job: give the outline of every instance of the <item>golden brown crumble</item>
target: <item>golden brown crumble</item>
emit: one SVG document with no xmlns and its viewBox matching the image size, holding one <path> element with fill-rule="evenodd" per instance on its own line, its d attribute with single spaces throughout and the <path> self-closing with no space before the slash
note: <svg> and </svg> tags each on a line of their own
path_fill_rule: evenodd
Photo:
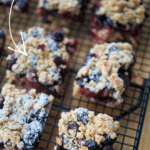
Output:
<svg viewBox="0 0 150 150">
<path fill-rule="evenodd" d="M 10 144 L 13 149 L 16 145 L 18 148 L 22 148 L 24 147 L 24 143 L 21 140 L 24 134 L 24 133 L 28 131 L 29 125 L 28 123 L 23 123 L 22 118 L 23 117 L 26 115 L 30 116 L 31 114 L 39 110 L 41 110 L 49 112 L 49 110 L 54 99 L 55 98 L 51 95 L 49 96 L 43 93 L 41 93 L 37 94 L 35 89 L 31 89 L 28 93 L 26 89 L 19 89 L 14 86 L 14 85 L 8 83 L 4 85 L 4 86 L 2 89 L 1 95 L 3 95 L 5 99 L 3 108 L 1 109 L 0 110 L 0 142 L 1 142 L 5 143 L 10 142 Z M 48 105 L 45 107 L 44 101 L 40 100 L 41 101 L 38 100 L 41 95 L 43 96 L 43 95 L 47 97 L 48 99 Z M 27 96 L 29 101 L 24 103 L 24 102 L 23 98 L 27 98 Z M 43 117 L 42 113 L 41 116 L 42 117 Z"/>
<path fill-rule="evenodd" d="M 72 147 L 74 145 L 78 146 L 80 149 L 81 150 L 88 150 L 88 148 L 84 146 L 85 142 L 83 140 L 81 145 L 76 141 L 79 139 L 85 138 L 85 140 L 95 140 L 98 145 L 100 145 L 105 139 L 104 135 L 106 135 L 110 137 L 111 139 L 115 139 L 117 137 L 116 133 L 119 128 L 120 125 L 118 121 L 114 121 L 112 117 L 108 116 L 107 114 L 103 114 L 101 113 L 97 115 L 92 111 L 82 108 L 78 108 L 74 110 L 72 110 L 69 112 L 63 112 L 61 115 L 61 119 L 60 119 L 58 124 L 59 130 L 59 136 L 63 136 L 66 142 L 65 145 L 63 145 L 64 148 L 68 149 Z M 78 114 L 82 114 L 83 110 L 85 114 L 86 112 L 87 114 L 87 122 L 85 121 L 84 123 L 78 120 Z M 68 126 L 70 122 L 76 123 L 78 125 L 78 129 L 69 129 L 69 126 Z M 62 146 L 62 141 L 60 142 L 61 139 L 60 139 L 57 137 L 56 141 L 58 145 Z M 55 150 L 56 146 L 54 149 Z"/>
<path fill-rule="evenodd" d="M 146 10 L 143 5 L 140 4 L 141 0 L 120 0 L 102 0 L 101 2 L 102 6 L 100 8 L 96 13 L 98 15 L 106 15 L 106 17 L 110 17 L 113 21 L 114 25 L 115 28 L 117 22 L 119 22 L 121 24 L 125 25 L 128 30 L 129 24 L 137 23 L 135 24 L 142 24 L 145 18 L 145 14 Z"/>
</svg>

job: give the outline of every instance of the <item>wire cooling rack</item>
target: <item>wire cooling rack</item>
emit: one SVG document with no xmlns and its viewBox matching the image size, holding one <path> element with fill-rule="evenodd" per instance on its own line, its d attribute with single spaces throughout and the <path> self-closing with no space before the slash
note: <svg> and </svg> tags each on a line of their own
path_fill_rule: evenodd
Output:
<svg viewBox="0 0 150 150">
<path fill-rule="evenodd" d="M 58 127 L 57 127 L 61 112 L 64 111 L 69 111 L 70 109 L 74 109 L 78 107 L 84 107 L 94 111 L 97 113 L 101 112 L 113 116 L 113 119 L 120 120 L 121 126 L 119 130 L 117 141 L 114 145 L 114 150 L 136 150 L 138 149 L 144 118 L 148 101 L 150 89 L 150 37 L 149 39 L 150 31 L 150 18 L 147 19 L 144 24 L 143 31 L 140 38 L 140 43 L 135 51 L 137 58 L 137 62 L 134 67 L 134 71 L 140 73 L 140 76 L 144 78 L 144 82 L 142 86 L 137 86 L 133 84 L 130 85 L 127 96 L 124 103 L 114 108 L 109 108 L 104 106 L 103 104 L 91 101 L 81 96 L 76 97 L 72 97 L 72 89 L 76 74 L 77 70 L 81 67 L 85 56 L 87 52 L 94 44 L 91 43 L 90 39 L 87 34 L 88 29 L 90 28 L 91 18 L 91 10 L 89 7 L 86 12 L 86 17 L 84 25 L 70 25 L 71 32 L 67 36 L 71 38 L 72 37 L 77 39 L 79 43 L 78 50 L 74 55 L 71 61 L 71 71 L 70 75 L 66 80 L 64 85 L 65 93 L 64 97 L 59 101 L 55 101 L 48 117 L 43 134 L 40 141 L 39 150 L 53 150 L 55 143 L 55 139 L 58 134 Z M 36 15 L 37 0 L 32 0 L 30 4 L 30 11 L 28 16 L 24 16 L 19 14 L 12 15 L 11 23 L 12 31 L 13 36 L 15 41 L 19 41 L 19 36 L 18 31 L 22 29 L 26 29 L 32 26 L 40 26 L 45 28 L 48 33 L 50 30 L 50 25 L 42 23 L 40 18 Z M 7 37 L 6 48 L 8 45 L 12 47 L 14 46 L 11 40 L 9 35 L 8 20 L 8 11 L 4 12 L 0 10 L 0 29 L 3 29 L 7 33 Z M 6 81 L 5 76 L 6 57 L 11 51 L 6 50 L 2 57 L 0 59 L 0 86 L 1 88 Z M 144 3 L 147 8 L 147 14 L 150 14 L 150 10 L 148 10 L 150 6 L 150 2 L 145 0 Z"/>
</svg>

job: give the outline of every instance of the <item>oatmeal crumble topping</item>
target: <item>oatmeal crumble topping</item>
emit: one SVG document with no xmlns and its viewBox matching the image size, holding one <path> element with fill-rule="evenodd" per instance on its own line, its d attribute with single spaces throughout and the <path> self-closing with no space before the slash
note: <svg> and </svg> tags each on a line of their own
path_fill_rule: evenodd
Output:
<svg viewBox="0 0 150 150">
<path fill-rule="evenodd" d="M 92 92 L 97 93 L 101 90 L 107 90 L 105 89 L 111 90 L 110 95 L 120 103 L 124 99 L 122 95 L 125 91 L 124 75 L 125 76 L 129 77 L 129 70 L 130 66 L 132 66 L 135 60 L 134 59 L 133 49 L 131 45 L 127 43 L 123 43 L 119 42 L 121 43 L 106 43 L 99 45 L 96 44 L 89 52 L 84 63 L 84 65 L 79 71 L 77 75 L 75 84 L 74 85 L 74 94 L 76 95 L 79 90 L 79 86 L 81 86 L 88 89 Z M 80 79 L 80 81 L 77 80 Z"/>
<path fill-rule="evenodd" d="M 81 150 L 88 150 L 87 146 L 86 146 L 89 141 L 93 140 L 99 145 L 100 145 L 105 141 L 106 137 L 112 139 L 112 140 L 116 138 L 117 136 L 117 130 L 119 129 L 119 125 L 120 126 L 118 121 L 114 121 L 113 118 L 105 114 L 101 114 L 95 115 L 93 111 L 89 111 L 86 109 L 82 108 L 78 108 L 74 110 L 72 110 L 69 112 L 62 112 L 61 117 L 61 118 L 58 125 L 59 127 L 59 136 L 56 140 L 57 144 L 61 146 L 63 142 L 63 148 L 68 149 L 72 148 L 73 146 L 80 149 Z M 57 146 L 55 146 L 54 150 L 58 149 L 57 148 Z"/>
<path fill-rule="evenodd" d="M 37 126 L 32 129 L 36 130 L 40 130 L 39 131 L 41 135 L 43 128 L 37 120 L 33 121 L 32 119 L 31 123 L 26 120 L 30 119 L 31 115 L 34 114 L 39 111 L 41 112 L 40 116 L 44 118 L 45 111 L 48 113 L 54 98 L 52 95 L 49 96 L 43 93 L 41 93 L 37 94 L 35 89 L 31 89 L 30 91 L 26 91 L 25 89 L 17 89 L 14 85 L 6 83 L 2 89 L 1 95 L 4 97 L 4 105 L 2 109 L 0 109 L 0 142 L 6 144 L 6 146 L 10 144 L 10 145 L 13 149 L 16 145 L 19 148 L 24 148 L 25 142 L 24 144 L 25 141 L 23 137 L 27 132 L 31 131 L 31 128 L 36 124 Z M 33 131 L 36 132 L 38 131 Z"/>
<path fill-rule="evenodd" d="M 75 49 L 74 45 L 70 45 L 70 43 L 74 44 L 77 40 L 65 38 L 62 32 L 57 30 L 52 32 L 51 34 L 46 35 L 44 28 L 37 27 L 33 27 L 25 31 L 23 31 L 23 38 L 25 42 L 25 46 L 27 50 L 28 56 L 23 55 L 17 52 L 15 52 L 7 57 L 7 63 L 8 61 L 7 69 L 9 69 L 10 70 L 6 72 L 7 74 L 6 76 L 11 80 L 10 82 L 14 80 L 14 75 L 18 77 L 23 76 L 21 77 L 26 77 L 29 81 L 36 82 L 34 83 L 38 82 L 44 86 L 59 85 L 62 83 L 63 77 L 62 73 L 65 69 L 67 73 L 68 67 L 68 62 L 71 55 L 75 50 Z M 23 46 L 22 41 L 18 41 L 18 47 L 23 50 Z M 12 77 L 13 79 L 10 78 Z"/>
<path fill-rule="evenodd" d="M 53 10 L 57 9 L 60 14 L 64 12 L 68 11 L 76 15 L 78 15 L 80 13 L 81 3 L 79 0 L 39 0 L 39 7 L 43 7 L 48 10 L 51 9 L 55 9 Z"/>
<path fill-rule="evenodd" d="M 140 3 L 143 1 L 139 0 L 106 0 L 99 0 L 101 1 L 101 5 L 100 8 L 97 9 L 96 14 L 96 15 L 100 16 L 105 15 L 105 16 L 110 18 L 113 22 L 113 26 L 116 27 L 117 25 L 117 23 L 119 23 L 126 26 L 126 28 L 128 28 L 130 24 L 136 23 L 137 25 L 142 24 L 145 18 L 145 14 L 146 10 L 144 7 L 145 6 Z"/>
</svg>

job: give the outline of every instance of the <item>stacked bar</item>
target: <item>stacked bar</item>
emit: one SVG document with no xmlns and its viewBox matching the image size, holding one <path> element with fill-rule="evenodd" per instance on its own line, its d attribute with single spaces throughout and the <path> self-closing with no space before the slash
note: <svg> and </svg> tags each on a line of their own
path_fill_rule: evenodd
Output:
<svg viewBox="0 0 150 150">
<path fill-rule="evenodd" d="M 29 8 L 29 1 L 27 0 L 14 0 L 13 6 L 13 10 L 17 12 L 26 13 L 28 12 Z M 13 0 L 0 0 L 0 8 L 5 9 L 8 7 L 9 9 L 11 5 L 13 1 Z"/>
<path fill-rule="evenodd" d="M 36 93 L 36 89 L 32 89 L 28 91 L 24 89 L 21 89 L 23 90 L 16 88 L 14 85 L 6 83 L 8 84 L 5 84 L 0 95 L 0 149 L 4 148 L 8 150 L 16 149 L 29 150 L 35 150 L 38 148 L 38 144 L 43 131 L 44 126 L 50 109 L 54 98 L 52 95 L 47 95 L 43 93 Z"/>
<path fill-rule="evenodd" d="M 101 114 L 95 115 L 93 111 L 89 111 L 86 109 L 82 108 L 78 108 L 76 109 L 66 113 L 63 112 L 61 115 L 61 118 L 58 125 L 59 129 L 59 135 L 56 139 L 56 144 L 54 148 L 54 150 L 113 150 L 113 147 L 112 147 L 115 142 L 117 138 L 117 129 L 118 131 L 120 125 L 118 121 L 114 121 L 113 118 L 105 114 Z"/>
<path fill-rule="evenodd" d="M 53 19 L 57 16 L 61 17 L 61 19 L 66 20 L 68 23 L 73 22 L 82 23 L 84 20 L 85 11 L 87 7 L 87 4 L 91 1 L 89 0 L 56 0 L 57 1 L 51 0 L 39 0 L 39 4 L 37 10 L 37 14 L 43 17 L 43 22 L 47 23 L 51 23 Z"/>
<path fill-rule="evenodd" d="M 3 32 L 0 28 L 0 57 L 4 51 L 5 41 L 6 39 L 4 31 Z"/>
<path fill-rule="evenodd" d="M 62 31 L 55 30 L 50 34 L 46 35 L 44 29 L 39 27 L 33 27 L 25 31 L 23 31 L 23 38 L 25 42 L 25 46 L 28 54 L 28 56 L 26 56 L 20 53 L 16 52 L 15 52 L 7 57 L 7 63 L 6 78 L 10 79 L 9 80 L 9 83 L 18 82 L 30 84 L 30 85 L 38 90 L 43 91 L 56 97 L 59 98 L 63 96 L 63 91 L 61 90 L 61 86 L 66 76 L 69 72 L 69 60 L 71 55 L 75 52 L 77 45 L 77 41 L 73 39 L 69 39 L 63 35 Z M 21 40 L 18 42 L 18 46 L 22 51 L 23 49 L 23 44 Z"/>
<path fill-rule="evenodd" d="M 100 45 L 96 45 L 90 50 L 85 59 L 83 66 L 78 72 L 76 79 L 74 83 L 73 95 L 75 96 L 79 93 L 80 93 L 88 98 L 92 100 L 97 100 L 102 102 L 108 106 L 112 107 L 121 103 L 124 101 L 125 93 L 130 82 L 130 81 L 132 74 L 132 68 L 135 62 L 135 57 L 133 53 L 133 49 L 131 45 L 127 43 L 123 43 L 119 42 L 121 43 L 105 43 Z"/>
<path fill-rule="evenodd" d="M 143 5 L 141 0 L 97 0 L 96 3 L 95 7 L 95 11 L 93 19 L 91 26 L 91 31 L 90 31 L 93 42 L 100 44 L 105 41 L 109 42 L 122 41 L 128 41 L 134 45 L 135 45 L 139 44 L 137 38 L 140 33 L 142 28 L 143 22 L 146 16 L 146 10 Z"/>
</svg>

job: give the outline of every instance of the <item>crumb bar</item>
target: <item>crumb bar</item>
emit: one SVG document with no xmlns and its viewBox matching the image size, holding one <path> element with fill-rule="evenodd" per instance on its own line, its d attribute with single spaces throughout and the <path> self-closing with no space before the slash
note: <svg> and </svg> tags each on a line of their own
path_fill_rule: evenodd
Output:
<svg viewBox="0 0 150 150">
<path fill-rule="evenodd" d="M 84 108 L 78 108 L 74 110 L 72 110 L 69 112 L 62 112 L 61 117 L 61 118 L 58 125 L 59 129 L 59 135 L 56 139 L 56 144 L 54 148 L 54 150 L 113 150 L 113 147 L 112 147 L 115 142 L 117 138 L 117 130 L 119 129 L 120 125 L 119 121 L 114 121 L 112 117 L 111 117 L 106 114 L 99 113 L 98 115 L 95 115 L 95 113 Z"/>
<path fill-rule="evenodd" d="M 26 56 L 20 53 L 16 52 L 11 55 L 10 54 L 7 58 L 7 65 L 6 78 L 10 79 L 9 80 L 9 84 L 16 80 L 23 83 L 23 82 L 31 85 L 38 90 L 48 92 L 46 93 L 51 94 L 58 98 L 62 97 L 63 93 L 61 89 L 61 86 L 65 78 L 65 77 L 69 72 L 69 60 L 71 56 L 75 51 L 77 46 L 77 40 L 71 39 L 67 39 L 61 31 L 55 30 L 51 32 L 53 33 L 45 35 L 45 31 L 44 28 L 37 27 L 33 27 L 25 31 L 23 31 L 23 38 L 25 42 L 25 46 L 28 54 L 28 56 Z M 22 41 L 18 41 L 18 47 L 23 50 L 23 46 Z"/>
<path fill-rule="evenodd" d="M 84 20 L 85 11 L 88 3 L 91 1 L 89 0 L 54 0 L 39 0 L 39 4 L 37 10 L 37 14 L 41 16 L 43 16 L 43 22 L 47 23 L 51 23 L 54 17 L 55 18 L 57 16 L 61 17 L 62 19 L 67 21 L 68 22 L 73 22 L 82 23 Z"/>
<path fill-rule="evenodd" d="M 144 19 L 147 17 L 146 12 L 146 10 L 141 0 L 96 0 L 95 12 L 93 16 L 93 20 L 91 26 L 90 34 L 94 43 L 96 43 L 100 44 L 105 41 L 109 42 L 124 41 L 128 41 L 134 45 L 138 45 L 138 40 L 137 38 L 140 33 L 141 32 Z"/>
<path fill-rule="evenodd" d="M 120 43 L 122 42 L 117 43 L 113 42 L 113 43 L 96 44 L 88 53 L 83 64 L 83 67 L 79 70 L 74 83 L 73 95 L 78 95 L 78 93 L 80 93 L 88 98 L 92 100 L 97 100 L 102 102 L 108 106 L 112 107 L 119 104 L 123 102 L 128 85 L 129 85 L 132 74 L 132 68 L 135 62 L 135 56 L 133 53 L 133 48 L 130 44 L 126 43 Z"/>
<path fill-rule="evenodd" d="M 29 8 L 29 0 L 14 0 L 13 10 L 17 12 L 27 13 Z M 12 0 L 0 0 L 0 7 L 4 9 L 7 7 L 9 7 L 9 9 L 12 3 Z"/>
<path fill-rule="evenodd" d="M 5 41 L 6 40 L 4 31 L 0 29 L 0 57 L 4 51 Z"/>
<path fill-rule="evenodd" d="M 0 95 L 0 148 L 2 149 L 4 148 L 8 150 L 16 149 L 29 150 L 36 150 L 38 146 L 39 141 L 43 131 L 44 126 L 54 98 L 52 95 L 47 95 L 43 93 L 36 93 L 36 89 L 32 89 L 28 91 L 25 89 L 19 89 L 14 86 L 14 85 L 7 83 L 6 83 L 2 89 L 2 91 Z"/>
</svg>

